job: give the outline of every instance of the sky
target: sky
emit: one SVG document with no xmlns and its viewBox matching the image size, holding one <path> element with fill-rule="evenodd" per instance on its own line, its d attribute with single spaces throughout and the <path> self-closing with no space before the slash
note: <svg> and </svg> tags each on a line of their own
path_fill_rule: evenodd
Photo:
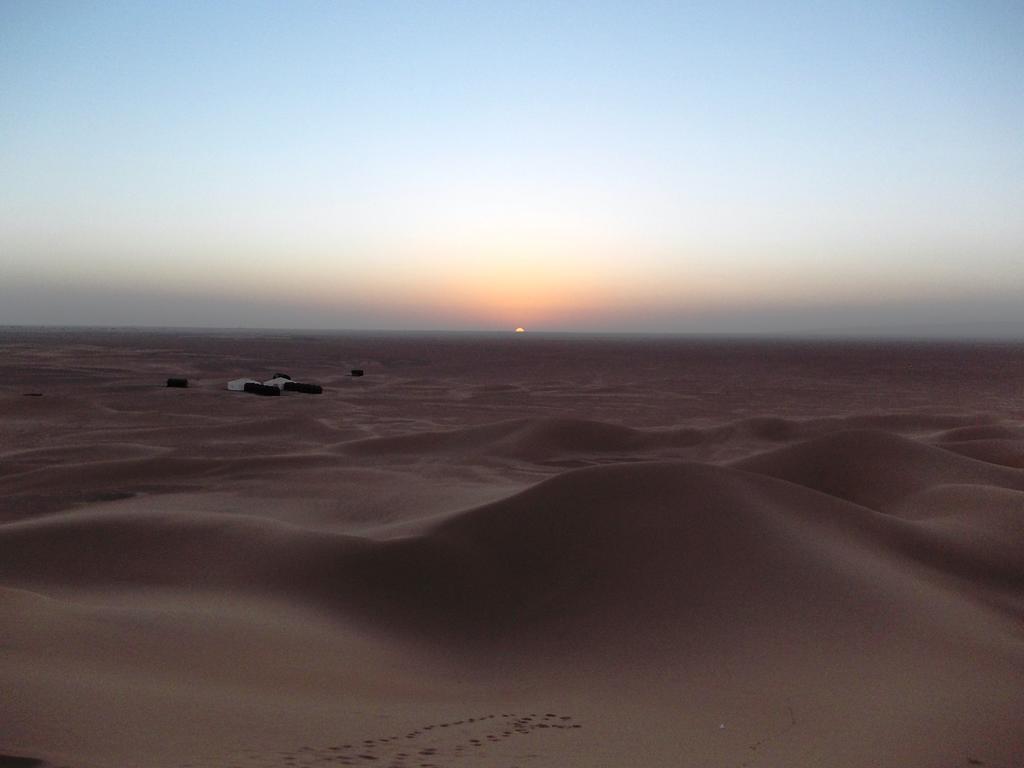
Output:
<svg viewBox="0 0 1024 768">
<path fill-rule="evenodd" d="M 1024 336 L 1024 5 L 1017 0 L 805 2 L 485 2 L 65 2 L 0 0 L 0 324 L 197 326 L 267 328 L 606 331 L 693 333 L 829 333 Z"/>
</svg>

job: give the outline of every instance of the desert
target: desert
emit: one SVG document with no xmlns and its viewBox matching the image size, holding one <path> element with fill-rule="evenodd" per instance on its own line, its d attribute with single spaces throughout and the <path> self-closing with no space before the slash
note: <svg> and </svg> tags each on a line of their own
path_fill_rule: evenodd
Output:
<svg viewBox="0 0 1024 768">
<path fill-rule="evenodd" d="M 148 2 L 2 0 L 0 21 L 0 768 L 1024 768 L 1024 45 L 1024 2 L 859 2 L 448 0 L 159 0 Z"/>
<path fill-rule="evenodd" d="M 1018 343 L 475 333 L 348 333 L 8 328 L 1 333 L 0 426 L 0 765 L 80 768 L 349 765 L 410 767 L 913 766 L 1024 766 L 1024 347 Z M 279 371 L 323 385 L 323 393 L 266 398 L 225 390 L 227 380 Z M 165 387 L 172 376 L 189 378 L 188 388 Z"/>
</svg>

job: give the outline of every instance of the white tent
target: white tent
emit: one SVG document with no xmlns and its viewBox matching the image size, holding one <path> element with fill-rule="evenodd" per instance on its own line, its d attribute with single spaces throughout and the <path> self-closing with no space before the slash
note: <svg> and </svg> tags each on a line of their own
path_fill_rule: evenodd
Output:
<svg viewBox="0 0 1024 768">
<path fill-rule="evenodd" d="M 240 378 L 227 382 L 227 389 L 230 391 L 244 391 L 245 384 L 250 383 L 258 384 L 259 382 L 253 379 L 245 378 Z"/>
</svg>

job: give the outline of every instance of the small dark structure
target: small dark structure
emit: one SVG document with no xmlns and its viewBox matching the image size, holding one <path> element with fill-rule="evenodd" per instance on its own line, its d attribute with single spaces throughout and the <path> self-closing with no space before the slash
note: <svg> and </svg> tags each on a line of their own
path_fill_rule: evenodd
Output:
<svg viewBox="0 0 1024 768">
<path fill-rule="evenodd" d="M 362 369 L 352 369 L 350 373 L 352 377 L 360 377 L 364 375 L 364 370 Z"/>
<path fill-rule="evenodd" d="M 289 381 L 284 383 L 283 388 L 286 391 L 292 391 L 309 394 L 321 394 L 323 390 L 321 385 L 315 384 Z"/>
<path fill-rule="evenodd" d="M 279 373 L 274 373 L 272 378 L 278 378 L 289 379 L 289 381 L 292 377 L 286 373 L 282 373 L 278 372 Z"/>
<path fill-rule="evenodd" d="M 42 397 L 44 393 L 33 392 L 29 392 L 27 393 L 23 393 L 23 396 L 30 397 Z"/>
<path fill-rule="evenodd" d="M 244 384 L 243 391 L 259 395 L 268 396 L 280 396 L 281 390 L 277 386 L 266 385 L 255 382 L 248 382 Z"/>
<path fill-rule="evenodd" d="M 46 765 L 43 760 L 30 757 L 0 754 L 0 768 L 42 768 Z"/>
<path fill-rule="evenodd" d="M 179 377 L 172 377 L 167 379 L 166 386 L 174 388 L 186 388 L 189 386 L 187 378 Z"/>
</svg>

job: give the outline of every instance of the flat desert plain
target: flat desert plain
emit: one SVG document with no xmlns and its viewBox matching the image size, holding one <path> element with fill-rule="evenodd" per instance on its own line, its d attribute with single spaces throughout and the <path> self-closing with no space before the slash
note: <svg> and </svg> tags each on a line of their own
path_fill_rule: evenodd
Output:
<svg viewBox="0 0 1024 768">
<path fill-rule="evenodd" d="M 659 768 L 777 766 L 1023 766 L 1024 755 L 1024 345 L 489 335 L 256 333 L 6 329 L 0 337 L 0 766 L 143 767 Z M 266 397 L 225 391 L 226 380 L 278 373 L 324 385 L 324 394 Z M 188 389 L 165 388 L 169 376 L 187 376 Z"/>
</svg>

